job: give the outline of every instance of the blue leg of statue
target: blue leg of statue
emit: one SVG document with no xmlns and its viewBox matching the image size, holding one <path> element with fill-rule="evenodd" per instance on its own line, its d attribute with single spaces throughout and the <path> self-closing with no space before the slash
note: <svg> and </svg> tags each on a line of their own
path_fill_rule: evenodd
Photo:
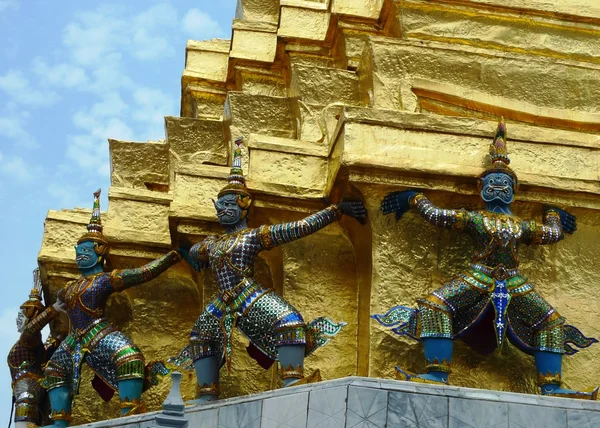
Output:
<svg viewBox="0 0 600 428">
<path fill-rule="evenodd" d="M 427 373 L 421 376 L 423 378 L 446 383 L 448 382 L 449 370 L 449 365 L 452 359 L 453 349 L 453 339 L 445 338 L 423 338 L 424 346 L 424 352 L 427 364 L 428 364 Z M 443 366 L 448 366 L 448 370 L 444 370 Z"/>
<path fill-rule="evenodd" d="M 217 357 L 213 355 L 200 358 L 194 364 L 196 374 L 197 382 L 200 388 L 199 394 L 199 398 L 189 402 L 193 404 L 199 404 L 217 400 L 219 393 L 219 361 Z"/>
<path fill-rule="evenodd" d="M 142 379 L 126 379 L 118 382 L 118 389 L 119 395 L 122 405 L 121 410 L 121 414 L 124 415 L 131 411 L 135 406 L 134 404 L 128 405 L 124 403 L 133 403 L 135 399 L 137 406 L 141 401 L 141 396 L 143 388 L 144 380 Z"/>
<path fill-rule="evenodd" d="M 397 366 L 396 368 L 399 373 L 399 378 L 403 380 L 430 383 L 442 383 L 447 384 L 450 371 L 450 367 L 453 351 L 453 339 L 445 338 L 435 338 L 430 337 L 421 339 L 424 345 L 424 352 L 427 365 L 426 369 L 426 373 L 416 375 L 406 372 Z"/>
<path fill-rule="evenodd" d="M 52 389 L 48 393 L 50 401 L 52 413 L 59 413 L 63 411 L 70 414 L 72 401 L 69 387 L 64 386 Z M 53 420 L 53 426 L 58 427 L 64 428 L 69 426 L 69 421 L 65 420 Z"/>
<path fill-rule="evenodd" d="M 290 386 L 296 383 L 304 377 L 303 372 L 304 367 L 305 345 L 283 345 L 278 347 L 278 359 L 282 369 L 282 373 L 284 387 Z M 301 370 L 297 370 L 299 366 Z"/>
<path fill-rule="evenodd" d="M 564 354 L 544 351 L 538 351 L 534 353 L 536 366 L 538 374 L 541 391 L 543 395 L 564 396 L 575 398 L 586 398 L 595 400 L 598 393 L 598 387 L 591 392 L 583 392 L 561 388 L 562 376 L 562 358 Z"/>
</svg>

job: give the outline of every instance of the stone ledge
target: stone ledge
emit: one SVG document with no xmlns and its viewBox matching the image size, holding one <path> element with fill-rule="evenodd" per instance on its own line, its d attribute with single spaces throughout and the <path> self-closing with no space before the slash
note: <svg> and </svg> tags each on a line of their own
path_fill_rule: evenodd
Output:
<svg viewBox="0 0 600 428">
<path fill-rule="evenodd" d="M 348 377 L 341 379 L 223 400 L 214 403 L 198 405 L 186 405 L 184 417 L 188 427 L 208 428 L 223 427 L 249 427 L 256 428 L 279 427 L 361 426 L 378 427 L 419 427 L 430 426 L 452 428 L 475 426 L 546 428 L 589 428 L 600 425 L 600 403 L 596 402 L 448 386 L 426 385 L 417 383 L 361 377 Z M 143 415 L 100 422 L 81 426 L 92 428 L 115 426 L 126 428 L 144 428 L 164 426 L 161 416 L 168 420 L 168 415 L 156 412 Z M 487 425 L 481 425 L 484 420 Z"/>
</svg>

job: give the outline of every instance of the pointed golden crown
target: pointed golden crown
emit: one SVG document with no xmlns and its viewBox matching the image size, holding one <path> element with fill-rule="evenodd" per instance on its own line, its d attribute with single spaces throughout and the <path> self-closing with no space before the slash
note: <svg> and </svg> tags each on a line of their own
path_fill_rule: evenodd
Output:
<svg viewBox="0 0 600 428">
<path fill-rule="evenodd" d="M 36 309 L 39 311 L 43 311 L 45 308 L 42 302 L 42 289 L 41 278 L 39 268 L 35 268 L 33 272 L 33 286 L 31 290 L 29 295 L 29 299 L 20 306 L 20 309 L 23 309 L 25 314 L 28 319 L 35 315 Z"/>
<path fill-rule="evenodd" d="M 248 209 L 252 201 L 252 196 L 246 186 L 246 182 L 243 174 L 242 165 L 242 153 L 241 149 L 243 145 L 243 137 L 237 137 L 234 143 L 233 160 L 229 176 L 227 180 L 228 184 L 221 189 L 218 194 L 219 199 L 222 195 L 231 194 L 236 194 L 240 196 L 239 203 L 242 208 Z"/>
<path fill-rule="evenodd" d="M 81 236 L 77 242 L 79 244 L 86 241 L 91 241 L 96 243 L 96 253 L 103 256 L 108 250 L 108 242 L 102 233 L 103 229 L 101 220 L 100 201 L 101 189 L 98 189 L 94 194 L 94 201 L 93 208 L 90 220 L 87 226 L 87 233 Z"/>
<path fill-rule="evenodd" d="M 480 179 L 491 173 L 504 173 L 509 175 L 512 177 L 515 190 L 518 186 L 518 178 L 514 171 L 508 166 L 510 163 L 510 159 L 508 155 L 508 150 L 506 138 L 506 127 L 503 116 L 498 123 L 494 139 L 489 148 L 489 154 L 491 159 L 491 163 L 481 175 Z"/>
</svg>

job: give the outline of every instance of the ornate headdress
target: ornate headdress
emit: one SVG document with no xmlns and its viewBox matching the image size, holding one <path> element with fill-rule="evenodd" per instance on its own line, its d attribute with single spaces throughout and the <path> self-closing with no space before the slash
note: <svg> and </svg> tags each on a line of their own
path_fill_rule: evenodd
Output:
<svg viewBox="0 0 600 428">
<path fill-rule="evenodd" d="M 94 203 L 92 213 L 87 229 L 88 232 L 81 236 L 77 242 L 79 244 L 86 241 L 91 241 L 95 243 L 95 250 L 98 255 L 105 255 L 108 251 L 109 246 L 108 242 L 102 233 L 103 228 L 101 221 L 100 202 L 99 200 L 102 189 L 98 189 L 94 194 Z"/>
<path fill-rule="evenodd" d="M 46 308 L 42 302 L 42 287 L 40 273 L 39 268 L 36 268 L 33 272 L 33 286 L 29 295 L 29 299 L 19 307 L 24 311 L 25 316 L 30 319 Z"/>
<path fill-rule="evenodd" d="M 238 200 L 238 204 L 242 209 L 247 210 L 250 206 L 252 202 L 252 196 L 245 184 L 245 179 L 243 175 L 242 164 L 242 155 L 241 148 L 243 144 L 243 137 L 238 137 L 235 141 L 234 146 L 233 161 L 228 180 L 228 184 L 219 191 L 218 196 L 219 198 L 224 195 L 231 194 L 235 194 L 239 196 Z"/>
<path fill-rule="evenodd" d="M 514 188 L 516 190 L 518 186 L 518 181 L 517 176 L 513 170 L 508 165 L 510 164 L 510 160 L 508 156 L 508 151 L 506 139 L 506 126 L 502 117 L 498 124 L 494 140 L 490 145 L 489 152 L 491 160 L 491 163 L 481 175 L 480 178 L 483 178 L 491 173 L 504 173 L 509 175 L 513 178 Z"/>
</svg>

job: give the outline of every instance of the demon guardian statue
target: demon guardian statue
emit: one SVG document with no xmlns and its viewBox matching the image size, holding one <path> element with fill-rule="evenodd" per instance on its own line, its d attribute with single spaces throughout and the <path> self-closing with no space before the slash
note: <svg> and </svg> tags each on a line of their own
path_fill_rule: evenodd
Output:
<svg viewBox="0 0 600 428">
<path fill-rule="evenodd" d="M 563 233 L 573 233 L 576 229 L 576 218 L 559 208 L 545 207 L 542 225 L 533 220 L 523 220 L 511 213 L 511 207 L 518 184 L 517 177 L 509 165 L 504 121 L 499 122 L 495 138 L 490 148 L 491 164 L 479 178 L 480 194 L 486 209 L 479 211 L 443 209 L 434 206 L 421 192 L 407 191 L 389 194 L 384 198 L 381 208 L 384 214 L 395 213 L 398 220 L 409 208 L 417 211 L 425 220 L 436 226 L 466 232 L 472 237 L 476 248 L 470 267 L 453 280 L 430 294 L 419 299 L 417 309 L 398 305 L 383 315 L 373 315 L 375 319 L 398 334 L 406 335 L 423 342 L 427 368 L 426 373 L 418 375 L 407 373 L 398 368 L 402 379 L 422 382 L 447 383 L 453 351 L 453 339 L 462 338 L 471 345 L 480 346 L 486 341 L 480 335 L 475 342 L 466 339 L 478 327 L 492 323 L 495 336 L 491 348 L 500 348 L 507 339 L 523 351 L 534 356 L 540 389 L 544 395 L 589 399 L 596 399 L 598 389 L 588 393 L 561 388 L 563 354 L 572 355 L 578 351 L 573 347 L 586 347 L 597 341 L 583 335 L 577 328 L 565 324 L 565 319 L 536 291 L 534 287 L 520 271 L 517 249 L 520 244 L 533 245 L 552 245 L 563 239 Z"/>
</svg>

